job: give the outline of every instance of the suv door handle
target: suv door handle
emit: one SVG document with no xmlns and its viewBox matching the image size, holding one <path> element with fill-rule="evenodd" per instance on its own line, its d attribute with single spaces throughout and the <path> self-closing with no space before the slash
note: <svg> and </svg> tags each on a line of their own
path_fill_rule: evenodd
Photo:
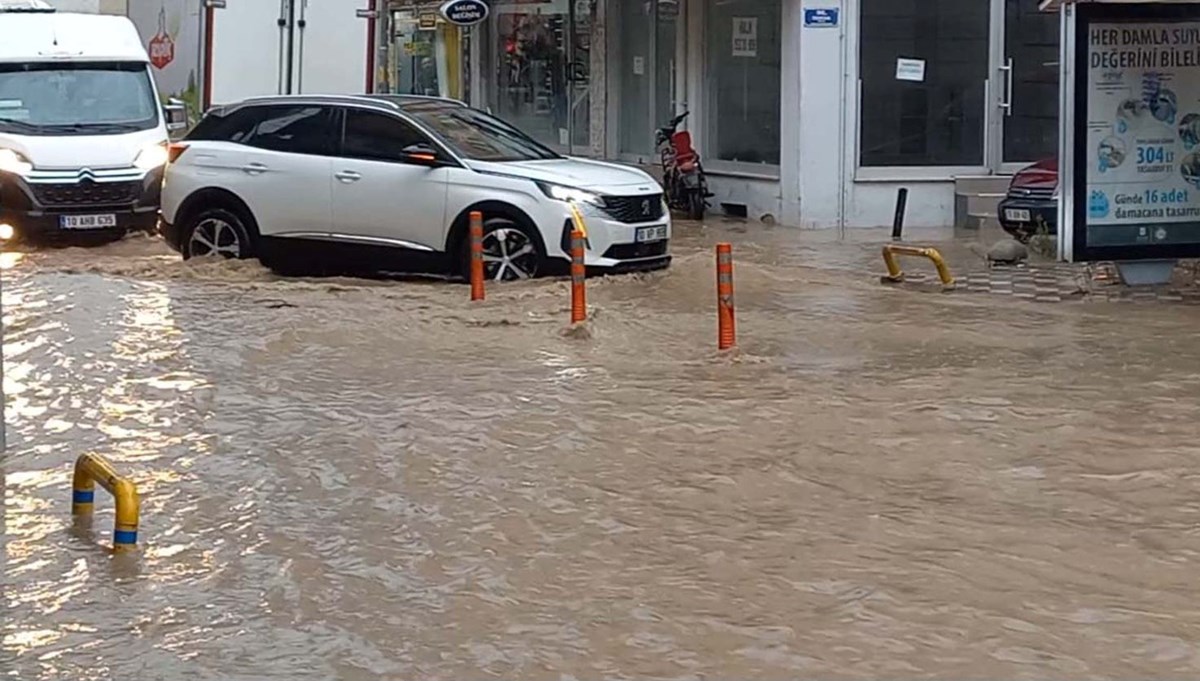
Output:
<svg viewBox="0 0 1200 681">
<path fill-rule="evenodd" d="M 361 174 L 353 171 L 342 171 L 335 174 L 335 177 L 339 180 L 345 183 L 350 183 L 358 181 L 362 178 Z"/>
<path fill-rule="evenodd" d="M 258 175 L 268 171 L 268 167 L 262 163 L 253 162 L 241 167 L 242 171 L 251 175 Z"/>
</svg>

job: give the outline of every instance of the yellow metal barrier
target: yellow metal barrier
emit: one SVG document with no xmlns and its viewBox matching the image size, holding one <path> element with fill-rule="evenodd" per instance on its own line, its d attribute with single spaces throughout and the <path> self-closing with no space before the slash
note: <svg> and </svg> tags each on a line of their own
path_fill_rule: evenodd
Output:
<svg viewBox="0 0 1200 681">
<path fill-rule="evenodd" d="M 117 553 L 135 551 L 137 547 L 137 535 L 139 516 L 139 499 L 136 487 L 131 481 L 118 475 L 108 461 L 98 455 L 84 454 L 77 459 L 74 470 L 72 514 L 76 516 L 91 516 L 94 506 L 94 489 L 97 482 L 115 498 L 116 514 L 113 538 L 113 549 Z"/>
<path fill-rule="evenodd" d="M 899 283 L 904 281 L 904 274 L 898 263 L 897 256 L 901 255 L 927 258 L 932 261 L 944 286 L 949 289 L 955 287 L 955 280 L 943 258 L 937 250 L 932 248 L 924 248 L 892 244 L 886 244 L 882 250 L 884 260 L 888 270 L 888 275 L 882 278 L 885 282 Z"/>
</svg>

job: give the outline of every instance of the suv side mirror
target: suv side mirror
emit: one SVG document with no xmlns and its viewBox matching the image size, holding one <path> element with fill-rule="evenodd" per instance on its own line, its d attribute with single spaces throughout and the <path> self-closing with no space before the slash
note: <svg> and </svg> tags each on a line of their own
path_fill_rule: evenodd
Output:
<svg viewBox="0 0 1200 681">
<path fill-rule="evenodd" d="M 425 143 L 417 143 L 404 148 L 401 153 L 404 160 L 408 163 L 430 167 L 438 167 L 446 164 L 440 157 L 437 151 L 431 146 Z"/>
<path fill-rule="evenodd" d="M 188 113 L 186 104 L 181 101 L 172 99 L 168 104 L 164 105 L 163 110 L 167 129 L 172 132 L 186 129 L 188 126 Z"/>
</svg>

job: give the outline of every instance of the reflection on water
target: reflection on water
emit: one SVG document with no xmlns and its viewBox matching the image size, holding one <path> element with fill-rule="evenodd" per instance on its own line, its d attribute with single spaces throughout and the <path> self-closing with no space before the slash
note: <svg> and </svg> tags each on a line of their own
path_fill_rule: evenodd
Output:
<svg viewBox="0 0 1200 681">
<path fill-rule="evenodd" d="M 22 679 L 682 678 L 1196 676 L 1200 612 L 1192 604 L 1198 504 L 1195 428 L 1200 381 L 1197 310 L 1186 306 L 1083 304 L 1036 306 L 996 297 L 932 296 L 878 287 L 876 242 L 863 237 L 848 243 L 782 230 L 734 234 L 741 349 L 717 355 L 711 243 L 731 234 L 712 225 L 685 231 L 671 272 L 591 281 L 589 334 L 562 334 L 570 299 L 565 281 L 542 281 L 494 289 L 484 304 L 470 305 L 463 285 L 279 279 L 252 263 L 180 263 L 152 240 L 2 258 L 10 453 L 5 463 L 4 616 L 0 666 Z M 112 525 L 112 501 L 102 498 L 92 527 L 74 527 L 70 515 L 70 465 L 84 452 L 100 452 L 137 480 L 142 497 L 142 555 L 132 560 L 105 553 Z"/>
</svg>

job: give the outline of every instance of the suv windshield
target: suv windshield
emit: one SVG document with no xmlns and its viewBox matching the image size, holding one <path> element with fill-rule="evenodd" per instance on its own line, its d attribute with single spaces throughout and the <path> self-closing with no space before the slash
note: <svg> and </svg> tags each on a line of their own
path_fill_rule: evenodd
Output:
<svg viewBox="0 0 1200 681">
<path fill-rule="evenodd" d="M 507 162 L 557 159 L 562 157 L 512 126 L 480 110 L 439 102 L 423 103 L 404 105 L 404 110 L 429 128 L 460 156 L 472 160 L 498 162 Z"/>
<path fill-rule="evenodd" d="M 159 111 L 146 63 L 48 63 L 0 64 L 0 131 L 30 135 L 97 134 L 128 132 L 153 128 L 159 123 Z"/>
</svg>

